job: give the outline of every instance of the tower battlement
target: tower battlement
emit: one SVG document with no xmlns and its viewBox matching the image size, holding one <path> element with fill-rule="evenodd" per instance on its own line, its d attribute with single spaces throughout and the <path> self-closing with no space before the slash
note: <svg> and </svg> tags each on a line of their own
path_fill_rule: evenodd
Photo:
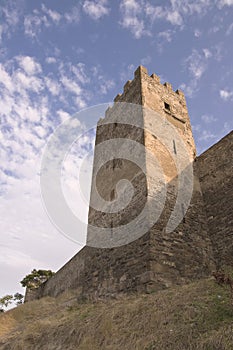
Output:
<svg viewBox="0 0 233 350">
<path fill-rule="evenodd" d="M 163 84 L 161 84 L 160 79 L 160 77 L 154 73 L 150 75 L 149 75 L 147 70 L 145 67 L 141 66 L 139 66 L 134 73 L 134 79 L 132 80 L 128 80 L 125 84 L 123 88 L 123 93 L 119 93 L 114 99 L 114 102 L 121 102 L 125 98 L 124 94 L 126 94 L 131 87 L 135 80 L 140 79 L 151 79 L 151 81 L 155 82 L 162 87 L 163 86 L 169 90 L 171 92 L 175 93 L 179 95 L 181 99 L 185 99 L 184 93 L 179 89 L 175 90 L 173 90 L 172 86 L 170 83 L 166 82 Z"/>
</svg>

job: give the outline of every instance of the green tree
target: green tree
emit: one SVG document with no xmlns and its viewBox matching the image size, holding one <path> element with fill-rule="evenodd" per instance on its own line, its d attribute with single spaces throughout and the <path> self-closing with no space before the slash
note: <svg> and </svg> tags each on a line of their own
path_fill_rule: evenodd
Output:
<svg viewBox="0 0 233 350">
<path fill-rule="evenodd" d="M 26 287 L 30 289 L 38 288 L 39 286 L 55 274 L 50 270 L 39 270 L 33 269 L 31 273 L 25 276 L 21 282 L 20 282 L 23 287 Z"/>
<path fill-rule="evenodd" d="M 5 307 L 6 308 L 7 308 L 9 304 L 10 305 L 13 301 L 13 296 L 11 295 L 7 295 L 5 296 L 0 298 L 0 311 L 3 312 Z"/>
<path fill-rule="evenodd" d="M 18 292 L 14 294 L 14 298 L 13 299 L 16 304 L 17 305 L 18 305 L 22 304 L 24 296 L 20 293 L 18 293 Z"/>
</svg>

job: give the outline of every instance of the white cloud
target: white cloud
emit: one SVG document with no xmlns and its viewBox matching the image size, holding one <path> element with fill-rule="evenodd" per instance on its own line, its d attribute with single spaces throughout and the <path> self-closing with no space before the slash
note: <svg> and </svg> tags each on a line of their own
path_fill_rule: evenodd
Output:
<svg viewBox="0 0 233 350">
<path fill-rule="evenodd" d="M 195 14 L 197 14 L 202 15 L 202 14 L 207 12 L 208 10 L 213 4 L 211 0 L 195 0 L 197 1 L 191 0 L 170 0 L 171 4 L 171 8 L 179 13 L 184 15 L 185 16 L 189 16 Z"/>
<path fill-rule="evenodd" d="M 66 12 L 64 16 L 65 20 L 70 24 L 74 23 L 78 23 L 80 19 L 80 15 L 78 7 L 73 7 L 71 11 L 70 12 Z"/>
<path fill-rule="evenodd" d="M 27 90 L 33 91 L 38 93 L 39 92 L 42 90 L 43 90 L 43 85 L 42 80 L 38 77 L 34 76 L 30 76 L 26 75 L 22 72 L 21 71 L 17 71 L 14 76 L 14 78 L 18 88 L 19 91 L 21 87 L 22 87 Z"/>
<path fill-rule="evenodd" d="M 204 123 L 209 124 L 210 124 L 217 121 L 217 118 L 213 117 L 215 116 L 209 115 L 202 115 L 201 118 L 203 122 L 204 120 Z"/>
<path fill-rule="evenodd" d="M 228 90 L 223 89 L 219 91 L 220 97 L 225 101 L 231 100 L 233 97 L 233 91 L 230 91 Z"/>
<path fill-rule="evenodd" d="M 41 73 L 42 69 L 40 64 L 37 62 L 36 62 L 35 58 L 27 56 L 18 56 L 17 59 L 19 63 L 19 66 L 29 75 L 33 75 L 39 73 Z"/>
<path fill-rule="evenodd" d="M 122 16 L 122 20 L 121 18 L 120 25 L 124 28 L 129 29 L 136 39 L 138 39 L 145 35 L 150 35 L 150 31 L 145 28 L 145 23 L 143 18 L 141 15 L 141 9 L 143 5 L 141 1 L 131 0 L 122 0 L 120 4 L 120 9 Z"/>
<path fill-rule="evenodd" d="M 59 116 L 60 120 L 61 124 L 62 123 L 67 120 L 71 117 L 70 114 L 65 111 L 60 109 L 60 110 L 57 111 L 57 115 Z"/>
<path fill-rule="evenodd" d="M 157 48 L 159 53 L 162 53 L 166 44 L 166 43 L 170 43 L 172 40 L 172 38 L 175 33 L 176 32 L 169 29 L 165 31 L 163 31 L 158 33 L 157 38 L 158 38 L 157 43 Z"/>
<path fill-rule="evenodd" d="M 86 71 L 86 67 L 84 63 L 78 63 L 77 65 L 73 66 L 71 66 L 71 70 L 74 74 L 77 80 L 78 81 L 83 84 L 89 83 L 90 81 L 90 80 L 87 75 Z"/>
<path fill-rule="evenodd" d="M 206 59 L 210 58 L 211 56 L 212 58 L 212 54 L 210 50 L 206 48 L 202 50 L 204 51 L 203 52 Z"/>
<path fill-rule="evenodd" d="M 77 95 L 80 95 L 82 91 L 81 87 L 74 81 L 65 76 L 62 76 L 61 81 L 64 86 L 68 91 Z"/>
<path fill-rule="evenodd" d="M 42 5 L 42 11 L 48 15 L 52 20 L 54 22 L 57 24 L 60 22 L 62 16 L 61 15 L 61 14 L 56 11 L 46 8 L 46 7 L 43 3 Z"/>
<path fill-rule="evenodd" d="M 44 139 L 45 139 L 46 135 L 47 137 L 48 131 L 40 125 L 39 126 L 35 126 L 34 130 L 39 137 L 39 138 Z"/>
<path fill-rule="evenodd" d="M 193 80 L 188 84 L 182 83 L 179 87 L 185 94 L 186 96 L 191 98 L 192 97 L 193 97 L 198 90 L 197 81 Z"/>
<path fill-rule="evenodd" d="M 185 20 L 194 14 L 202 15 L 202 14 L 207 12 L 207 11 L 212 5 L 210 0 L 195 0 L 197 1 L 189 0 L 170 0 L 170 6 L 164 5 L 166 6 L 155 6 L 151 5 L 148 1 L 145 6 L 145 12 L 148 17 L 153 21 L 155 21 L 159 19 L 163 19 L 168 21 L 173 25 L 182 26 Z"/>
<path fill-rule="evenodd" d="M 126 66 L 121 70 L 120 75 L 120 80 L 125 83 L 125 81 L 129 80 L 132 76 L 136 68 L 137 67 L 133 64 L 130 64 Z"/>
<path fill-rule="evenodd" d="M 158 34 L 158 38 L 163 39 L 161 40 L 166 40 L 167 42 L 171 42 L 172 40 L 172 36 L 173 32 L 171 30 L 167 30 L 165 31 L 159 32 Z"/>
<path fill-rule="evenodd" d="M 148 35 L 148 31 L 145 30 L 145 28 L 143 20 L 140 20 L 136 17 L 134 17 L 130 15 L 131 16 L 125 16 L 121 22 L 122 27 L 130 29 L 130 30 L 135 37 L 135 38 L 139 39 L 140 38 L 144 35 Z"/>
<path fill-rule="evenodd" d="M 49 56 L 48 58 L 47 56 L 45 61 L 47 62 L 45 63 L 52 64 L 57 62 L 57 59 L 54 57 Z"/>
<path fill-rule="evenodd" d="M 183 20 L 182 17 L 178 11 L 174 10 L 175 11 L 168 11 L 167 15 L 167 19 L 171 24 L 176 25 L 181 25 L 183 24 Z"/>
<path fill-rule="evenodd" d="M 76 105 L 79 109 L 85 108 L 86 107 L 86 103 L 83 97 L 79 96 L 76 96 L 74 99 L 74 101 Z"/>
<path fill-rule="evenodd" d="M 103 83 L 101 83 L 100 88 L 101 93 L 103 94 L 107 94 L 109 90 L 111 90 L 114 86 L 115 88 L 115 82 L 112 80 L 106 80 L 105 82 L 103 78 Z"/>
<path fill-rule="evenodd" d="M 216 137 L 216 135 L 212 132 L 208 130 L 202 130 L 198 138 L 199 141 L 208 141 L 210 139 L 215 139 Z"/>
<path fill-rule="evenodd" d="M 146 56 L 141 59 L 141 64 L 145 66 L 146 66 L 152 61 L 152 57 L 149 55 Z"/>
<path fill-rule="evenodd" d="M 92 18 L 92 19 L 97 20 L 106 15 L 108 15 L 110 10 L 109 11 L 108 5 L 107 7 L 108 1 L 106 0 L 99 0 L 93 1 L 85 0 L 83 4 L 83 9 L 86 14 Z"/>
<path fill-rule="evenodd" d="M 149 3 L 146 3 L 145 6 L 145 12 L 146 16 L 148 16 L 152 22 L 153 22 L 161 18 L 163 18 L 167 15 L 164 14 L 164 8 L 161 6 L 154 6 Z"/>
<path fill-rule="evenodd" d="M 208 67 L 208 61 L 212 56 L 212 52 L 208 49 L 204 48 L 199 52 L 195 49 L 193 49 L 191 54 L 184 60 L 184 65 L 189 74 L 190 78 L 191 78 L 189 83 L 182 83 L 179 87 L 185 92 L 188 97 L 191 97 L 198 91 L 199 87 L 199 82 Z"/>
<path fill-rule="evenodd" d="M 58 26 L 62 21 L 69 24 L 74 23 L 78 23 L 80 18 L 79 13 L 78 7 L 73 7 L 71 11 L 67 12 L 63 15 L 56 11 L 49 9 L 42 3 L 41 10 L 34 9 L 32 14 L 25 16 L 24 21 L 24 30 L 26 35 L 32 38 L 36 38 L 41 31 L 45 28 L 51 27 L 53 25 Z"/>
<path fill-rule="evenodd" d="M 140 38 L 144 35 L 150 35 L 152 32 L 152 25 L 160 20 L 166 21 L 175 26 L 178 26 L 182 29 L 190 16 L 196 15 L 201 16 L 206 13 L 209 9 L 213 7 L 213 3 L 209 0 L 170 0 L 170 4 L 160 5 L 153 5 L 151 1 L 141 0 L 122 0 L 120 3 L 120 9 L 122 17 L 120 23 L 123 28 L 129 29 L 136 38 Z M 195 32 L 195 36 L 199 36 L 200 32 L 196 30 Z"/>
<path fill-rule="evenodd" d="M 8 91 L 12 93 L 14 90 L 15 89 L 14 84 L 10 76 L 1 63 L 0 64 L 0 84 L 2 84 Z"/>
<path fill-rule="evenodd" d="M 16 29 L 20 22 L 21 17 L 22 13 L 22 8 L 18 2 L 8 1 L 6 1 L 1 3 L 0 10 L 1 25 L 0 26 L 0 44 L 3 37 L 5 35 L 9 38 Z"/>
<path fill-rule="evenodd" d="M 233 0 L 220 0 L 218 3 L 219 7 L 221 8 L 225 6 L 233 6 Z"/>
<path fill-rule="evenodd" d="M 197 39 L 198 38 L 202 35 L 202 33 L 199 29 L 195 29 L 194 31 L 194 35 Z"/>
<path fill-rule="evenodd" d="M 54 80 L 48 77 L 45 77 L 45 82 L 46 86 L 50 92 L 53 96 L 57 96 L 58 95 L 60 91 L 60 87 L 58 83 Z"/>
<path fill-rule="evenodd" d="M 24 30 L 26 35 L 32 38 L 35 38 L 41 31 L 43 26 L 48 27 L 50 25 L 48 20 L 46 16 L 44 15 L 39 14 L 38 11 L 34 11 L 34 14 L 25 16 L 24 21 Z"/>
<path fill-rule="evenodd" d="M 6 22 L 9 26 L 14 27 L 18 24 L 21 12 L 20 7 L 15 4 L 14 3 L 9 1 L 7 5 L 3 7 L 2 6 L 2 11 L 4 15 L 5 19 Z"/>
<path fill-rule="evenodd" d="M 201 78 L 207 67 L 206 59 L 206 55 L 204 55 L 204 57 L 195 49 L 194 49 L 189 57 L 186 58 L 185 63 L 191 75 L 194 79 L 198 80 Z"/>
</svg>

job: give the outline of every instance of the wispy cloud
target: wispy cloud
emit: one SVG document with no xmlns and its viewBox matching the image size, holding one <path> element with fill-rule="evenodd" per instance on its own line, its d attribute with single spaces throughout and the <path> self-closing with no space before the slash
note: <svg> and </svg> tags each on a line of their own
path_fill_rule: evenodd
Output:
<svg viewBox="0 0 233 350">
<path fill-rule="evenodd" d="M 71 11 L 65 13 L 64 16 L 64 17 L 67 22 L 67 23 L 72 24 L 78 23 L 80 20 L 80 11 L 78 6 L 76 6 L 72 8 Z"/>
<path fill-rule="evenodd" d="M 51 20 L 57 24 L 59 23 L 62 17 L 62 16 L 59 12 L 49 9 L 43 4 L 42 5 L 42 11 L 49 17 L 50 17 Z"/>
<path fill-rule="evenodd" d="M 142 15 L 143 3 L 142 1 L 132 0 L 122 0 L 120 4 L 120 11 L 122 16 L 120 21 L 120 25 L 124 28 L 129 29 L 136 39 L 138 39 L 145 35 L 151 35 L 150 30 L 146 29 L 145 22 Z"/>
<path fill-rule="evenodd" d="M 197 29 L 195 29 L 194 32 L 194 36 L 197 38 L 201 37 L 202 33 L 201 30 Z"/>
<path fill-rule="evenodd" d="M 215 139 L 216 137 L 216 133 L 215 135 L 212 131 L 208 130 L 202 130 L 200 134 L 199 135 L 198 140 L 201 141 L 207 141 L 211 139 Z"/>
<path fill-rule="evenodd" d="M 108 6 L 108 1 L 106 0 L 94 0 L 96 1 L 85 0 L 83 4 L 83 9 L 85 13 L 93 19 L 95 20 L 99 20 L 100 18 L 109 14 L 110 10 L 110 9 Z"/>
<path fill-rule="evenodd" d="M 233 23 L 231 23 L 227 29 L 226 34 L 226 35 L 230 35 L 232 33 L 233 29 Z"/>
<path fill-rule="evenodd" d="M 153 31 L 152 26 L 160 21 L 168 22 L 173 26 L 180 29 L 184 29 L 184 27 L 188 25 L 189 18 L 195 15 L 200 18 L 204 16 L 216 6 L 221 9 L 225 6 L 231 6 L 233 0 L 219 0 L 215 2 L 208 0 L 171 0 L 165 4 L 159 4 L 155 5 L 154 2 L 147 0 L 121 0 L 120 4 L 121 18 L 120 23 L 123 28 L 130 30 L 134 37 L 138 39 L 146 35 L 150 35 Z M 201 33 L 197 28 L 194 32 L 195 37 L 200 37 Z"/>
<path fill-rule="evenodd" d="M 219 0 L 218 2 L 218 6 L 221 8 L 225 6 L 233 6 L 233 0 Z"/>
<path fill-rule="evenodd" d="M 224 89 L 221 89 L 219 92 L 220 96 L 224 101 L 228 101 L 233 99 L 233 91 Z"/>
<path fill-rule="evenodd" d="M 159 53 L 162 53 L 166 44 L 172 42 L 175 31 L 170 29 L 163 31 L 158 33 L 157 36 L 157 48 Z"/>
<path fill-rule="evenodd" d="M 207 66 L 206 61 L 205 59 L 207 58 L 205 54 L 204 55 L 204 56 L 195 49 L 192 52 L 192 54 L 186 58 L 185 63 L 190 74 L 195 80 L 199 80 L 202 76 L 205 71 Z"/>
<path fill-rule="evenodd" d="M 29 75 L 33 75 L 39 73 L 41 73 L 42 69 L 40 64 L 37 62 L 36 62 L 35 58 L 27 56 L 18 56 L 16 59 L 18 60 L 19 66 L 23 69 L 25 73 Z"/>
<path fill-rule="evenodd" d="M 24 19 L 24 30 L 26 35 L 32 38 L 36 38 L 44 29 L 53 26 L 57 26 L 63 24 L 63 25 L 67 23 L 70 24 L 78 23 L 80 19 L 80 12 L 78 6 L 74 7 L 69 11 L 62 14 L 57 11 L 47 8 L 43 3 L 40 9 L 34 9 L 31 14 L 26 15 Z"/>
<path fill-rule="evenodd" d="M 201 120 L 206 124 L 210 124 L 217 121 L 217 118 L 211 115 L 205 115 L 207 114 L 201 116 Z"/>
<path fill-rule="evenodd" d="M 1 23 L 0 28 L 0 43 L 4 35 L 8 37 L 10 37 L 12 34 L 17 28 L 20 22 L 20 21 L 22 14 L 22 8 L 20 4 L 21 3 L 11 1 L 3 2 L 1 3 L 0 10 Z"/>
<path fill-rule="evenodd" d="M 141 64 L 145 66 L 146 66 L 152 61 L 152 57 L 149 55 L 146 56 L 141 59 Z"/>
<path fill-rule="evenodd" d="M 28 36 L 32 38 L 35 38 L 41 31 L 43 27 L 49 27 L 50 25 L 49 21 L 46 15 L 42 14 L 37 10 L 34 10 L 32 14 L 25 16 L 24 21 L 24 28 L 26 36 Z"/>
<path fill-rule="evenodd" d="M 195 49 L 193 49 L 191 54 L 184 60 L 184 66 L 187 71 L 188 71 L 190 78 L 190 83 L 186 84 L 185 83 L 181 84 L 181 89 L 182 89 L 186 92 L 187 96 L 192 97 L 198 90 L 198 84 L 203 75 L 207 69 L 208 67 L 208 61 L 212 56 L 212 54 L 210 50 L 206 48 L 205 48 L 201 51 L 199 51 Z"/>
<path fill-rule="evenodd" d="M 54 57 L 49 56 L 47 57 L 46 57 L 45 61 L 47 62 L 45 63 L 52 64 L 53 64 L 57 62 L 57 59 Z"/>
</svg>

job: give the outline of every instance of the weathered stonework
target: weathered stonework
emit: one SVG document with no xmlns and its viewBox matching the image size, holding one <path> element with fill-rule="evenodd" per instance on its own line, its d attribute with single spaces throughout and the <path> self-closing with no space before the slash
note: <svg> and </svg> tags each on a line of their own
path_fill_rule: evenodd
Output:
<svg viewBox="0 0 233 350">
<path fill-rule="evenodd" d="M 56 296 L 68 289 L 75 289 L 78 296 L 93 297 L 105 297 L 122 293 L 158 290 L 176 284 L 188 283 L 192 280 L 210 275 L 213 270 L 225 264 L 233 265 L 232 201 L 233 197 L 232 182 L 232 150 L 233 132 L 227 136 L 200 156 L 196 158 L 196 150 L 184 95 L 180 90 L 174 91 L 169 83 L 161 84 L 158 77 L 153 73 L 150 77 L 144 67 L 140 67 L 136 70 L 134 79 L 125 84 L 123 93 L 115 97 L 116 106 L 106 111 L 105 120 L 98 122 L 96 138 L 96 150 L 94 160 L 94 169 L 97 163 L 98 153 L 98 145 L 107 140 L 120 139 L 130 139 L 143 145 L 146 151 L 140 155 L 149 171 L 148 151 L 158 159 L 163 168 L 167 191 L 166 202 L 158 221 L 150 227 L 143 236 L 126 245 L 113 248 L 97 248 L 86 246 L 35 292 L 27 300 L 48 295 Z M 128 160 L 116 158 L 104 164 L 96 176 L 96 185 L 102 197 L 111 204 L 116 195 L 116 185 L 121 178 L 131 181 L 135 191 L 130 203 L 125 209 L 115 213 L 104 213 L 92 208 L 93 188 L 91 194 L 88 224 L 111 229 L 127 223 L 135 219 L 144 207 L 145 203 L 149 203 L 145 221 L 153 221 L 154 212 L 150 201 L 158 197 L 161 189 L 153 177 L 145 175 L 139 167 Z M 164 123 L 168 122 L 174 126 L 188 151 L 188 158 L 194 170 L 194 185 L 191 201 L 187 211 L 179 225 L 169 234 L 165 229 L 177 199 L 179 173 L 173 160 L 178 150 L 175 137 L 171 136 L 172 155 L 160 141 L 148 130 L 151 121 L 146 109 L 150 109 L 160 115 Z M 126 102 L 142 106 L 141 117 L 141 127 L 117 123 L 117 102 Z M 91 239 L 91 227 L 89 226 L 87 239 Z M 112 122 L 105 123 L 113 117 Z"/>
<path fill-rule="evenodd" d="M 233 164 L 233 132 L 231 132 L 220 141 L 203 153 L 198 159 L 199 176 L 204 200 L 204 204 L 206 213 L 209 236 L 212 242 L 214 255 L 214 259 L 218 268 L 220 268 L 224 265 L 228 265 L 233 266 L 233 188 L 232 184 Z"/>
</svg>

